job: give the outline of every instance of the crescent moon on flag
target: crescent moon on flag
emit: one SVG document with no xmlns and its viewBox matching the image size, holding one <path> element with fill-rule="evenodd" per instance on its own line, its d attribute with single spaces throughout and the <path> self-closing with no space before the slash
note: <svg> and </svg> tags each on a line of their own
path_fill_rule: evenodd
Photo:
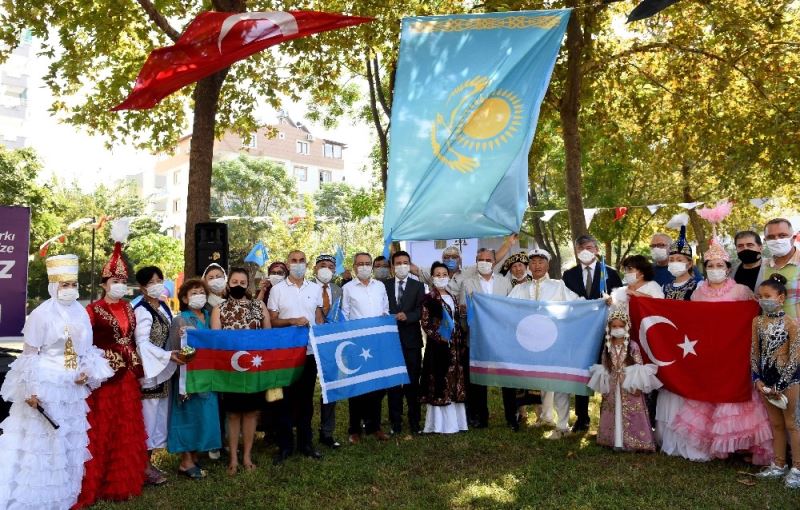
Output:
<svg viewBox="0 0 800 510">
<path fill-rule="evenodd" d="M 299 31 L 295 17 L 291 14 L 287 12 L 275 11 L 267 12 L 251 12 L 235 14 L 230 16 L 223 21 L 218 39 L 218 48 L 220 53 L 222 53 L 221 46 L 224 39 L 237 23 L 241 21 L 254 20 L 269 20 L 277 26 L 283 36 L 296 35 Z"/>
<path fill-rule="evenodd" d="M 350 341 L 345 341 L 338 345 L 335 351 L 335 359 L 337 366 L 340 371 L 346 375 L 351 375 L 359 371 L 361 366 L 354 369 L 350 369 L 344 362 L 343 357 L 343 352 L 346 347 L 352 345 L 356 345 Z"/>
<path fill-rule="evenodd" d="M 239 362 L 240 358 L 245 355 L 249 355 L 249 351 L 238 351 L 233 354 L 231 361 L 231 365 L 233 369 L 240 372 L 244 372 L 248 371 L 250 367 L 246 368 L 242 367 Z"/>
<path fill-rule="evenodd" d="M 668 324 L 677 330 L 677 326 L 668 319 L 662 316 L 649 316 L 642 319 L 639 330 L 639 341 L 642 347 L 651 361 L 658 366 L 667 366 L 673 364 L 675 360 L 665 362 L 658 359 L 653 354 L 648 342 L 647 333 L 648 329 L 657 324 Z"/>
</svg>

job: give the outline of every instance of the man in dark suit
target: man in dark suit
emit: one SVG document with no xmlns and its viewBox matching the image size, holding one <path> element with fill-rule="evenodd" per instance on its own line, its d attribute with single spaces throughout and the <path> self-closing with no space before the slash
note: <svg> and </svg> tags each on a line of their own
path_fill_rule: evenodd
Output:
<svg viewBox="0 0 800 510">
<path fill-rule="evenodd" d="M 332 281 L 336 266 L 335 257 L 327 254 L 322 254 L 317 257 L 314 269 L 314 281 L 320 285 L 322 290 L 323 316 L 327 319 L 331 308 L 341 306 L 342 288 Z M 335 424 L 335 402 L 324 404 L 320 397 L 320 404 L 321 408 L 320 417 L 319 442 L 331 448 L 340 448 L 340 443 L 334 438 Z"/>
<path fill-rule="evenodd" d="M 411 263 L 409 254 L 404 251 L 397 251 L 390 257 L 394 277 L 383 280 L 389 301 L 389 311 L 396 316 L 397 323 L 410 383 L 405 385 L 395 387 L 388 389 L 388 403 L 390 420 L 393 434 L 400 434 L 402 426 L 403 397 L 405 396 L 408 408 L 408 418 L 410 433 L 415 434 L 420 432 L 420 405 L 418 397 L 423 343 L 420 323 L 422 302 L 424 295 L 424 285 L 417 280 L 409 277 Z"/>
<path fill-rule="evenodd" d="M 598 242 L 593 236 L 586 234 L 578 237 L 575 242 L 575 249 L 578 261 L 578 265 L 564 272 L 562 280 L 569 289 L 585 299 L 597 299 L 601 298 L 600 286 L 602 277 L 602 270 L 598 257 L 599 251 Z M 572 432 L 582 432 L 588 430 L 590 423 L 588 408 L 589 404 L 589 396 L 575 395 L 575 411 L 577 419 L 572 428 Z M 606 266 L 606 292 L 610 294 L 613 289 L 623 286 L 619 275 L 613 268 Z"/>
</svg>

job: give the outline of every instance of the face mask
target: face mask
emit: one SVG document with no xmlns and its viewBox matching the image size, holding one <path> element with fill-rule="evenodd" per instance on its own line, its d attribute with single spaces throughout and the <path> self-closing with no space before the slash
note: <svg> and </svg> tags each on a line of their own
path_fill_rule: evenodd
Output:
<svg viewBox="0 0 800 510">
<path fill-rule="evenodd" d="M 454 271 L 457 269 L 458 265 L 458 259 L 449 258 L 443 260 L 444 265 L 448 268 L 449 271 Z"/>
<path fill-rule="evenodd" d="M 324 267 L 317 270 L 317 279 L 324 284 L 326 284 L 330 282 L 333 276 L 333 272 L 329 269 Z"/>
<path fill-rule="evenodd" d="M 207 303 L 213 307 L 217 306 L 226 300 L 214 294 L 210 294 L 207 298 Z"/>
<path fill-rule="evenodd" d="M 712 269 L 707 271 L 707 275 L 708 279 L 711 283 L 720 283 L 724 281 L 727 277 L 727 270 L 723 269 Z"/>
<path fill-rule="evenodd" d="M 622 338 L 626 336 L 626 330 L 623 328 L 611 328 L 609 333 L 611 337 L 616 338 Z"/>
<path fill-rule="evenodd" d="M 230 296 L 235 299 L 241 299 L 245 297 L 246 293 L 246 288 L 242 286 L 234 286 L 230 287 L 229 292 Z"/>
<path fill-rule="evenodd" d="M 189 297 L 188 304 L 189 307 L 195 310 L 201 309 L 205 306 L 207 302 L 207 298 L 205 294 L 196 294 Z"/>
<path fill-rule="evenodd" d="M 303 278 L 306 272 L 306 263 L 295 263 L 289 265 L 291 275 L 298 279 Z"/>
<path fill-rule="evenodd" d="M 624 275 L 624 282 L 628 285 L 630 285 L 634 283 L 638 280 L 638 275 L 634 272 L 626 272 Z"/>
<path fill-rule="evenodd" d="M 69 304 L 75 301 L 79 296 L 79 292 L 77 288 L 63 288 L 57 290 L 57 299 L 60 303 L 65 304 Z"/>
<path fill-rule="evenodd" d="M 679 277 L 687 272 L 687 264 L 683 262 L 670 262 L 668 265 L 668 271 L 675 277 Z"/>
<path fill-rule="evenodd" d="M 482 275 L 487 275 L 491 274 L 493 266 L 494 265 L 490 262 L 486 261 L 478 261 L 477 264 L 477 268 L 478 272 Z"/>
<path fill-rule="evenodd" d="M 268 278 L 272 286 L 275 286 L 286 279 L 284 275 L 276 274 L 269 274 Z"/>
<path fill-rule="evenodd" d="M 398 278 L 402 280 L 406 278 L 410 272 L 410 266 L 407 264 L 400 264 L 395 266 L 394 271 L 395 269 L 395 274 Z"/>
<path fill-rule="evenodd" d="M 738 257 L 742 263 L 747 264 L 751 264 L 756 262 L 761 259 L 761 253 L 754 250 L 747 249 L 737 253 Z"/>
<path fill-rule="evenodd" d="M 390 275 L 389 268 L 385 267 L 379 267 L 374 270 L 376 280 L 377 279 L 387 279 Z"/>
<path fill-rule="evenodd" d="M 209 280 L 208 285 L 211 291 L 218 294 L 222 293 L 225 289 L 226 285 L 226 281 L 224 277 L 217 277 Z"/>
<path fill-rule="evenodd" d="M 111 285 L 108 291 L 108 295 L 113 299 L 120 299 L 127 294 L 127 285 L 123 283 L 117 283 Z"/>
<path fill-rule="evenodd" d="M 580 262 L 586 265 L 592 264 L 595 258 L 595 254 L 587 250 L 582 250 L 577 255 Z"/>
<path fill-rule="evenodd" d="M 772 299 L 759 299 L 758 301 L 760 306 L 764 312 L 771 313 L 777 312 L 781 309 L 783 305 L 779 301 Z"/>
<path fill-rule="evenodd" d="M 363 280 L 367 280 L 371 278 L 372 274 L 372 268 L 369 266 L 358 266 L 356 271 L 358 279 Z"/>
<path fill-rule="evenodd" d="M 155 283 L 147 286 L 146 291 L 147 295 L 151 298 L 156 299 L 160 298 L 164 291 L 165 287 L 163 283 Z"/>
<path fill-rule="evenodd" d="M 668 251 L 664 248 L 652 248 L 651 253 L 653 260 L 657 262 L 661 262 L 665 261 L 668 257 Z"/>
<path fill-rule="evenodd" d="M 773 256 L 777 257 L 781 257 L 787 255 L 791 251 L 792 247 L 792 240 L 789 238 L 782 238 L 784 239 L 767 240 L 766 243 L 770 250 Z"/>
<path fill-rule="evenodd" d="M 434 276 L 433 281 L 434 286 L 438 289 L 443 289 L 447 287 L 449 283 L 449 277 L 435 277 Z"/>
</svg>

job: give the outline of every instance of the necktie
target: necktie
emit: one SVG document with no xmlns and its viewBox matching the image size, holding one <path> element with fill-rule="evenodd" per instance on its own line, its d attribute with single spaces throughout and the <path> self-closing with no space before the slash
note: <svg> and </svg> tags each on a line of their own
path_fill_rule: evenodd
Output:
<svg viewBox="0 0 800 510">
<path fill-rule="evenodd" d="M 398 290 L 396 300 L 398 307 L 398 309 L 401 305 L 404 292 L 404 280 L 400 280 L 398 284 Z"/>
<path fill-rule="evenodd" d="M 588 266 L 585 268 L 586 274 L 585 284 L 586 294 L 586 298 L 589 298 L 591 294 L 592 290 L 593 279 L 592 277 L 591 268 L 592 267 Z"/>
<path fill-rule="evenodd" d="M 328 292 L 328 284 L 323 284 L 322 291 L 323 314 L 326 315 L 328 314 L 330 307 L 330 298 Z"/>
</svg>

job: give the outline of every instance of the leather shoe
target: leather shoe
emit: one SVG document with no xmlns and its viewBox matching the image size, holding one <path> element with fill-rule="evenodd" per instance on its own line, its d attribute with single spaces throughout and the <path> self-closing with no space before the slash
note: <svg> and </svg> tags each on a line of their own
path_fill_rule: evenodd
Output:
<svg viewBox="0 0 800 510">
<path fill-rule="evenodd" d="M 349 437 L 348 442 L 353 445 L 357 444 L 360 442 L 361 438 L 359 434 L 351 434 Z"/>
<path fill-rule="evenodd" d="M 273 465 L 276 466 L 283 464 L 286 459 L 293 453 L 289 450 L 281 450 L 276 454 L 274 455 L 273 460 Z"/>
<path fill-rule="evenodd" d="M 578 433 L 585 432 L 589 430 L 589 424 L 584 422 L 579 421 L 574 424 L 570 430 L 574 433 Z"/>
<path fill-rule="evenodd" d="M 379 430 L 372 435 L 379 441 L 383 441 L 381 442 L 389 441 L 389 438 L 383 431 Z"/>
<path fill-rule="evenodd" d="M 309 446 L 309 447 L 304 448 L 301 452 L 304 456 L 312 459 L 319 460 L 323 458 L 322 454 L 318 451 L 313 448 L 314 447 Z"/>
<path fill-rule="evenodd" d="M 332 437 L 320 437 L 319 442 L 324 445 L 330 448 L 335 449 L 339 448 L 342 445 Z"/>
</svg>

